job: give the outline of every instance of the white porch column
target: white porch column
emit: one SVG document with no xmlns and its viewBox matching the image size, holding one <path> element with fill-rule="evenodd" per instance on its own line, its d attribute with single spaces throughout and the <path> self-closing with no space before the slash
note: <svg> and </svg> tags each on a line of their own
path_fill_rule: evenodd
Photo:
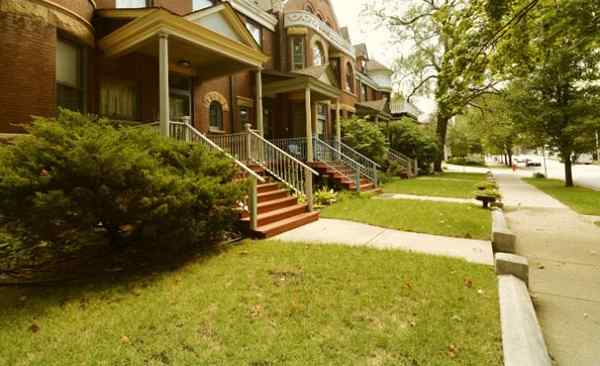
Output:
<svg viewBox="0 0 600 366">
<path fill-rule="evenodd" d="M 313 138 L 312 119 L 311 96 L 311 92 L 310 88 L 305 88 L 305 97 L 306 119 L 306 128 L 307 150 L 307 162 L 314 162 L 313 145 Z"/>
<path fill-rule="evenodd" d="M 338 145 L 338 149 L 340 148 L 341 144 L 341 105 L 339 100 L 338 98 L 336 105 L 336 141 Z"/>
<path fill-rule="evenodd" d="M 256 113 L 257 129 L 259 130 L 259 134 L 264 137 L 264 123 L 263 118 L 264 120 L 263 107 L 263 100 L 262 77 L 262 69 L 259 68 L 256 73 Z"/>
<path fill-rule="evenodd" d="M 160 134 L 169 137 L 169 120 L 170 116 L 169 105 L 169 63 L 168 40 L 168 35 L 163 33 L 159 34 L 159 104 L 160 126 Z"/>
</svg>

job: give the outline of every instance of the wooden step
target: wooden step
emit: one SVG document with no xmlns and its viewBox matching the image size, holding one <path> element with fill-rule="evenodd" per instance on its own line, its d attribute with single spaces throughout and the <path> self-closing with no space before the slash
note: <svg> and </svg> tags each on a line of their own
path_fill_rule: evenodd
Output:
<svg viewBox="0 0 600 366">
<path fill-rule="evenodd" d="M 295 205 L 279 209 L 258 215 L 257 224 L 259 227 L 264 226 L 290 218 L 296 216 L 306 213 L 307 208 L 307 204 L 297 204 Z M 249 218 L 241 220 L 244 221 L 249 222 Z"/>
<path fill-rule="evenodd" d="M 276 183 L 266 183 L 257 185 L 257 192 L 260 193 L 264 193 L 280 189 L 280 185 L 279 184 L 275 182 Z"/>
<path fill-rule="evenodd" d="M 295 205 L 298 203 L 298 198 L 291 196 L 289 196 L 284 198 L 273 200 L 261 203 L 258 204 L 257 209 L 257 214 L 261 214 L 276 210 L 287 207 Z M 244 210 L 241 214 L 242 219 L 249 217 L 249 212 Z"/>
<path fill-rule="evenodd" d="M 257 200 L 259 204 L 262 203 L 270 201 L 284 198 L 288 196 L 289 196 L 289 192 L 287 190 L 283 189 L 276 189 L 278 190 L 273 190 L 268 192 L 262 193 L 257 194 Z"/>
<path fill-rule="evenodd" d="M 319 211 L 309 212 L 298 215 L 281 220 L 268 225 L 258 227 L 255 233 L 258 237 L 263 238 L 269 238 L 282 233 L 296 228 L 318 220 L 320 216 Z"/>
</svg>

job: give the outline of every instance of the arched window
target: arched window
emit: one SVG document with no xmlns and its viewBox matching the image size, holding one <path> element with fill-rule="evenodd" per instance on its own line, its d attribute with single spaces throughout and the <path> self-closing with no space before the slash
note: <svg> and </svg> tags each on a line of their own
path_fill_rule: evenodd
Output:
<svg viewBox="0 0 600 366">
<path fill-rule="evenodd" d="M 313 46 L 313 65 L 316 66 L 320 66 L 324 64 L 325 62 L 324 51 L 321 43 L 319 42 L 315 42 Z"/>
<path fill-rule="evenodd" d="M 354 71 L 352 66 L 350 62 L 347 63 L 346 82 L 346 91 L 352 93 L 354 93 L 355 83 Z"/>
<path fill-rule="evenodd" d="M 217 101 L 211 101 L 209 109 L 209 118 L 210 128 L 221 130 L 223 130 L 223 109 L 221 104 Z"/>
</svg>

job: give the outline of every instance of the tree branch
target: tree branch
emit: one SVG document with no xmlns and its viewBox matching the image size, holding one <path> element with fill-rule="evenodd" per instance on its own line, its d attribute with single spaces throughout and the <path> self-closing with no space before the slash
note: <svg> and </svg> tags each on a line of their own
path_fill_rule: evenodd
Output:
<svg viewBox="0 0 600 366">
<path fill-rule="evenodd" d="M 430 75 L 421 81 L 417 86 L 413 88 L 413 90 L 407 97 L 407 101 L 410 102 L 410 100 L 419 89 L 428 81 L 435 78 L 437 79 L 437 75 Z"/>
</svg>

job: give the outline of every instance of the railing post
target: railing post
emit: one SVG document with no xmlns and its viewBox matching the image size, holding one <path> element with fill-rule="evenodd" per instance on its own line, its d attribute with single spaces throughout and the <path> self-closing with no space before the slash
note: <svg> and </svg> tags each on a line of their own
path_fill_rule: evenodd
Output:
<svg viewBox="0 0 600 366">
<path fill-rule="evenodd" d="M 360 182 L 361 178 L 360 169 L 359 167 L 356 167 L 355 176 L 355 178 L 356 192 L 359 193 L 361 192 Z"/>
<path fill-rule="evenodd" d="M 314 206 L 313 187 L 312 172 L 308 169 L 305 168 L 305 190 L 306 200 L 308 207 L 309 212 L 315 211 L 314 210 Z"/>
<path fill-rule="evenodd" d="M 418 176 L 418 159 L 415 158 L 414 161 L 414 175 L 415 177 Z"/>
<path fill-rule="evenodd" d="M 252 149 L 251 142 L 252 144 L 251 128 L 251 124 L 247 123 L 246 125 L 245 123 L 246 135 L 246 155 L 247 162 L 253 161 L 252 160 Z"/>
<path fill-rule="evenodd" d="M 377 167 L 375 162 L 373 162 L 373 174 L 375 187 L 378 187 L 378 174 Z"/>
<path fill-rule="evenodd" d="M 251 189 L 250 196 L 248 204 L 250 223 L 250 229 L 254 231 L 257 229 L 258 222 L 257 219 L 258 215 L 258 211 L 257 207 L 258 205 L 257 194 L 257 178 L 253 176 L 250 178 L 251 184 Z"/>
</svg>

